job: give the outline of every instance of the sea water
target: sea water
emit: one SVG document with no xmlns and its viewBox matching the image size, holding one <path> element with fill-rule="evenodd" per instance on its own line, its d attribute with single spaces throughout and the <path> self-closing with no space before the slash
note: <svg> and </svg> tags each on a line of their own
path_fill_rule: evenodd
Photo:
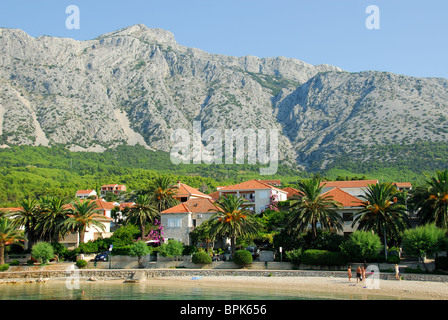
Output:
<svg viewBox="0 0 448 320">
<path fill-rule="evenodd" d="M 273 289 L 223 288 L 198 286 L 194 284 L 190 286 L 166 286 L 158 284 L 151 284 L 150 280 L 142 283 L 104 282 L 93 282 L 81 281 L 78 288 L 72 288 L 68 289 L 64 282 L 0 284 L 0 300 L 395 300 L 396 298 L 388 296 L 369 295 L 368 290 L 363 294 L 317 293 L 307 293 L 290 290 Z"/>
</svg>

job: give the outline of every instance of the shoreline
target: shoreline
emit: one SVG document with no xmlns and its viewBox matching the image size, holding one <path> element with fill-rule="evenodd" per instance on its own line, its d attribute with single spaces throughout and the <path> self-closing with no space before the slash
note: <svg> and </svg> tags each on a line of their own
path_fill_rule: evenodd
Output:
<svg viewBox="0 0 448 320">
<path fill-rule="evenodd" d="M 124 283 L 125 279 L 121 278 L 117 279 L 103 278 L 98 279 L 80 278 L 80 284 L 87 283 L 92 285 L 99 284 L 150 286 L 181 287 L 194 287 L 223 288 L 241 290 L 259 290 L 283 292 L 291 296 L 305 294 L 311 294 L 339 297 L 349 300 L 351 295 L 367 300 L 379 299 L 384 300 L 388 299 L 407 300 L 448 300 L 448 283 L 443 282 L 401 280 L 388 280 L 380 279 L 378 288 L 369 289 L 366 283 L 357 283 L 355 278 L 349 283 L 348 278 L 336 277 L 316 277 L 296 276 L 280 277 L 276 276 L 270 277 L 257 277 L 244 275 L 232 276 L 225 275 L 221 276 L 208 275 L 196 277 L 181 275 L 172 276 L 156 276 L 137 283 Z M 40 279 L 36 278 L 10 278 L 0 280 L 0 286 L 40 285 L 44 283 L 65 285 L 66 280 L 55 278 Z"/>
</svg>

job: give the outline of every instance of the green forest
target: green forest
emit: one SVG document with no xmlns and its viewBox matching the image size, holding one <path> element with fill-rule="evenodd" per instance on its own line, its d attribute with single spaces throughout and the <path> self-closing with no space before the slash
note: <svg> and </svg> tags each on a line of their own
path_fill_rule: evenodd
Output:
<svg viewBox="0 0 448 320">
<path fill-rule="evenodd" d="M 423 152 L 436 160 L 430 161 L 420 161 L 414 156 L 409 159 L 386 164 L 377 159 L 369 162 L 358 162 L 343 156 L 336 157 L 334 165 L 324 171 L 305 172 L 280 164 L 277 174 L 273 176 L 259 176 L 259 166 L 246 164 L 214 165 L 176 165 L 171 162 L 169 154 L 165 152 L 148 150 L 140 146 L 120 146 L 102 153 L 86 152 L 71 152 L 62 146 L 44 147 L 18 146 L 0 149 L 0 207 L 15 207 L 23 197 L 38 197 L 44 195 L 55 195 L 73 198 L 78 189 L 99 189 L 101 185 L 113 183 L 125 184 L 128 190 L 145 190 L 153 179 L 161 175 L 168 175 L 173 182 L 179 180 L 206 193 L 214 192 L 217 186 L 232 184 L 251 179 L 281 179 L 283 186 L 295 186 L 298 181 L 318 175 L 328 180 L 377 179 L 381 182 L 398 182 L 407 181 L 420 185 L 426 178 L 425 173 L 431 175 L 436 170 L 441 170 L 443 166 L 448 167 L 447 162 L 448 146 L 436 147 L 428 145 Z"/>
</svg>

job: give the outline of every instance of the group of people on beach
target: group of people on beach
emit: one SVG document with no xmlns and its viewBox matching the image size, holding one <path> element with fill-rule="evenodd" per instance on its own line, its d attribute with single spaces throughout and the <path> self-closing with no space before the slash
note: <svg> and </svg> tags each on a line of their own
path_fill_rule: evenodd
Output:
<svg viewBox="0 0 448 320">
<path fill-rule="evenodd" d="M 366 274 L 366 270 L 364 266 L 358 266 L 356 270 L 357 283 L 361 282 L 365 282 Z M 401 280 L 401 278 L 399 274 L 399 268 L 397 264 L 395 264 L 394 269 L 395 273 L 395 277 L 397 280 Z M 349 266 L 348 271 L 348 275 L 349 281 L 351 281 L 352 275 L 352 271 L 351 266 Z"/>
<path fill-rule="evenodd" d="M 361 282 L 359 281 L 364 282 L 365 280 L 366 275 L 366 271 L 364 267 L 365 266 L 358 266 L 356 270 L 356 273 L 357 283 Z M 349 281 L 351 281 L 352 275 L 352 271 L 351 266 L 349 266 L 348 271 L 348 275 Z"/>
</svg>

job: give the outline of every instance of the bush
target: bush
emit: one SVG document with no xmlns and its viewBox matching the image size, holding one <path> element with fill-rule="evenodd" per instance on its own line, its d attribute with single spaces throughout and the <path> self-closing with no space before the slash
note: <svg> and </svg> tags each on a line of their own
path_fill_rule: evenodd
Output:
<svg viewBox="0 0 448 320">
<path fill-rule="evenodd" d="M 10 265 L 11 266 L 17 266 L 21 263 L 17 260 L 15 260 L 11 262 Z"/>
<path fill-rule="evenodd" d="M 435 266 L 437 270 L 448 270 L 448 257 L 443 256 L 441 257 L 437 257 L 435 260 Z"/>
<path fill-rule="evenodd" d="M 140 240 L 140 241 L 135 242 L 134 244 L 130 246 L 129 252 L 131 256 L 136 256 L 140 257 L 148 255 L 151 251 L 150 246 L 149 248 L 145 241 Z"/>
<path fill-rule="evenodd" d="M 130 245 L 126 246 L 120 247 L 113 247 L 112 254 L 113 255 L 117 256 L 120 255 L 132 256 L 132 246 Z"/>
<path fill-rule="evenodd" d="M 28 261 L 27 259 L 27 265 L 30 266 L 34 265 L 35 261 L 33 259 L 29 259 Z"/>
<path fill-rule="evenodd" d="M 381 241 L 378 235 L 366 231 L 362 231 L 358 230 L 351 234 L 348 240 L 340 246 L 342 252 L 350 261 L 361 260 L 365 262 L 370 259 L 373 259 L 377 257 L 382 247 Z"/>
<path fill-rule="evenodd" d="M 210 264 L 212 261 L 212 257 L 211 259 L 210 255 L 205 252 L 196 252 L 198 253 L 194 253 L 192 257 L 192 262 L 196 264 Z"/>
<path fill-rule="evenodd" d="M 46 263 L 50 259 L 54 258 L 54 252 L 53 248 L 51 244 L 46 242 L 39 242 L 35 244 L 34 244 L 32 248 L 32 256 L 37 259 L 41 259 L 42 263 Z"/>
<path fill-rule="evenodd" d="M 300 263 L 302 254 L 302 250 L 300 249 L 295 249 L 297 250 L 286 251 L 285 253 L 287 261 L 291 262 L 293 265 L 298 266 Z"/>
<path fill-rule="evenodd" d="M 399 256 L 395 255 L 390 255 L 390 256 L 388 255 L 386 262 L 392 264 L 399 264 L 401 260 Z"/>
<path fill-rule="evenodd" d="M 245 250 L 239 250 L 235 252 L 234 259 L 234 263 L 240 266 L 246 266 L 251 264 L 253 260 L 252 254 L 249 251 Z"/>
<path fill-rule="evenodd" d="M 2 264 L 4 265 L 0 265 L 0 272 L 5 271 L 7 271 L 9 268 L 9 264 Z"/>
<path fill-rule="evenodd" d="M 76 261 L 76 266 L 81 269 L 85 268 L 87 265 L 87 261 L 83 260 L 84 259 L 80 259 Z"/>
<path fill-rule="evenodd" d="M 160 246 L 158 250 L 159 253 L 164 257 L 169 257 L 172 259 L 176 259 L 177 261 L 177 256 L 181 256 L 183 252 L 184 248 L 184 246 L 182 242 L 175 240 L 170 239 L 167 244 L 165 243 Z"/>
<path fill-rule="evenodd" d="M 306 265 L 329 266 L 341 266 L 347 264 L 347 259 L 342 253 L 338 252 L 333 252 L 325 250 L 319 250 L 311 249 L 305 251 L 301 256 L 301 262 Z"/>
<path fill-rule="evenodd" d="M 418 257 L 422 259 L 426 256 L 429 256 L 439 251 L 443 241 L 445 237 L 445 231 L 437 227 L 433 224 L 428 224 L 426 225 L 417 227 L 414 229 L 409 229 L 404 231 L 402 244 L 403 246 L 403 250 L 407 253 Z"/>
</svg>

